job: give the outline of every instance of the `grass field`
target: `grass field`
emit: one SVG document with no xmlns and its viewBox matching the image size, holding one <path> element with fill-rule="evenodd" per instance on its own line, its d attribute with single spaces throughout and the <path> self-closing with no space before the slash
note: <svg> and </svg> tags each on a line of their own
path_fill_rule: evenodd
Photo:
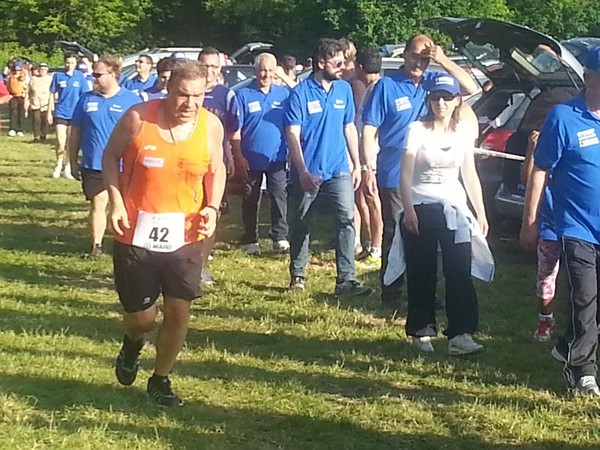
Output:
<svg viewBox="0 0 600 450">
<path fill-rule="evenodd" d="M 492 285 L 477 284 L 480 300 L 480 341 L 487 348 L 479 356 L 450 359 L 443 337 L 435 340 L 436 353 L 422 357 L 408 345 L 401 315 L 393 318 L 379 306 L 378 295 L 357 300 L 332 297 L 334 274 L 333 253 L 327 249 L 331 227 L 329 219 L 318 222 L 306 293 L 287 294 L 287 258 L 265 252 L 261 257 L 247 257 L 236 243 L 239 233 L 239 201 L 234 198 L 232 215 L 224 217 L 218 231 L 220 242 L 210 269 L 218 284 L 194 304 L 189 339 L 172 376 L 175 389 L 186 401 L 184 408 L 164 409 L 149 402 L 144 385 L 151 372 L 154 350 L 150 344 L 143 351 L 142 369 L 133 387 L 118 386 L 112 368 L 123 335 L 119 305 L 113 288 L 111 258 L 95 261 L 84 258 L 89 246 L 86 228 L 86 205 L 77 182 L 51 179 L 53 149 L 48 145 L 35 145 L 2 136 L 0 140 L 0 448 L 121 449 L 126 448 L 265 449 L 600 449 L 600 403 L 591 399 L 574 398 L 566 391 L 559 367 L 548 354 L 552 344 L 535 343 L 531 337 L 538 316 L 533 295 L 534 267 L 532 258 L 521 253 L 515 240 L 491 241 L 497 260 L 497 279 Z M 376 273 L 361 273 L 361 278 L 376 287 Z M 559 330 L 564 322 L 559 312 Z"/>
</svg>

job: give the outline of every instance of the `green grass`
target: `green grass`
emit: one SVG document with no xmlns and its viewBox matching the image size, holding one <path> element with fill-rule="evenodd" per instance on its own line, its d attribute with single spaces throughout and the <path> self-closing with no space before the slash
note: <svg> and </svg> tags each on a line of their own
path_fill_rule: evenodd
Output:
<svg viewBox="0 0 600 450">
<path fill-rule="evenodd" d="M 351 300 L 333 297 L 334 263 L 332 252 L 326 249 L 332 231 L 329 218 L 316 223 L 314 252 L 310 262 L 307 293 L 287 294 L 287 258 L 268 253 L 252 258 L 245 255 L 236 241 L 240 233 L 238 199 L 233 199 L 233 211 L 218 227 L 219 244 L 210 268 L 218 284 L 194 305 L 189 337 L 172 376 L 174 386 L 187 403 L 183 409 L 163 409 L 148 402 L 144 384 L 151 372 L 154 350 L 150 344 L 144 349 L 141 373 L 133 387 L 119 387 L 113 375 L 113 364 L 123 332 L 119 306 L 113 286 L 111 260 L 87 261 L 86 205 L 77 182 L 51 179 L 53 151 L 49 145 L 36 145 L 0 136 L 0 448 L 83 448 L 348 449 L 506 449 L 596 449 L 600 447 L 600 402 L 573 397 L 566 392 L 559 366 L 547 355 L 551 345 L 533 342 L 531 335 L 537 319 L 533 258 L 521 254 L 515 241 L 492 241 L 497 261 L 497 279 L 492 285 L 477 284 L 480 300 L 480 341 L 487 347 L 480 356 L 452 359 L 445 354 L 446 342 L 441 336 L 434 343 L 436 353 L 422 357 L 408 345 L 401 318 L 391 318 L 379 305 L 378 296 Z M 376 273 L 361 273 L 361 278 L 376 287 Z M 559 312 L 559 330 L 565 321 Z"/>
</svg>

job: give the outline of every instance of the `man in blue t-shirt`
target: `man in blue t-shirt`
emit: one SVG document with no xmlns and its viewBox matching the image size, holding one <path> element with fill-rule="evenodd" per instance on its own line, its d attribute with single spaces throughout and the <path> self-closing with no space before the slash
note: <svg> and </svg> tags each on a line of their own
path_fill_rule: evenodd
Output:
<svg viewBox="0 0 600 450">
<path fill-rule="evenodd" d="M 291 91 L 285 112 L 286 135 L 292 164 L 289 189 L 290 231 L 290 290 L 305 290 L 305 270 L 308 256 L 310 232 L 310 221 L 316 196 L 321 193 L 329 199 L 333 212 L 336 231 L 336 260 L 337 276 L 335 290 L 336 295 L 361 295 L 370 293 L 372 289 L 357 282 L 355 278 L 354 249 L 355 232 L 353 216 L 354 206 L 354 191 L 360 184 L 361 176 L 358 152 L 358 137 L 354 121 L 355 112 L 352 92 L 349 84 L 341 79 L 345 62 L 342 43 L 336 39 L 319 39 L 313 60 L 313 75 Z M 349 166 L 349 156 L 352 162 L 352 173 Z"/>
<path fill-rule="evenodd" d="M 222 123 L 225 133 L 223 145 L 224 160 L 227 170 L 227 177 L 233 177 L 235 168 L 233 153 L 239 153 L 239 149 L 232 148 L 240 145 L 238 114 L 238 105 L 235 92 L 219 82 L 221 74 L 221 54 L 215 47 L 204 47 L 198 56 L 198 60 L 207 70 L 207 85 L 203 103 L 203 107 L 218 117 Z M 207 268 L 208 260 L 215 242 L 216 232 L 203 240 L 203 267 L 202 284 L 212 284 L 213 280 Z M 225 215 L 229 210 L 227 195 L 227 190 L 223 196 L 220 213 Z"/>
<path fill-rule="evenodd" d="M 94 81 L 94 92 L 89 92 L 83 95 L 75 107 L 71 125 L 71 135 L 69 141 L 70 166 L 74 177 L 82 180 L 82 186 L 86 199 L 90 201 L 89 224 L 92 243 L 90 257 L 95 258 L 102 256 L 102 242 L 106 227 L 106 210 L 109 198 L 102 176 L 102 157 L 112 132 L 119 120 L 130 107 L 141 102 L 140 98 L 129 90 L 119 87 L 117 80 L 120 74 L 120 64 L 117 58 L 103 58 L 93 64 L 93 71 L 91 75 Z M 78 155 L 81 147 L 82 153 L 82 163 L 78 163 Z"/>
<path fill-rule="evenodd" d="M 153 61 L 150 55 L 142 54 L 135 60 L 136 74 L 134 78 L 124 81 L 122 86 L 127 89 L 138 95 L 155 84 L 157 77 L 151 74 L 151 70 L 153 66 Z"/>
<path fill-rule="evenodd" d="M 157 72 L 158 74 L 157 79 L 154 85 L 142 92 L 140 94 L 141 99 L 145 102 L 153 100 L 166 98 L 168 92 L 167 87 L 174 66 L 176 62 L 176 59 L 172 57 L 167 57 L 161 59 L 157 64 Z"/>
<path fill-rule="evenodd" d="M 600 47 L 588 51 L 584 75 L 585 90 L 582 94 L 555 107 L 548 116 L 542 127 L 534 155 L 534 168 L 527 185 L 526 200 L 521 233 L 521 243 L 526 249 L 534 248 L 539 235 L 537 219 L 541 198 L 549 176 L 552 180 L 549 186 L 553 202 L 554 231 L 561 242 L 569 289 L 569 316 L 565 332 L 552 351 L 552 356 L 564 364 L 565 378 L 577 392 L 598 397 L 600 393 L 597 383 L 596 353 L 598 344 L 598 287 L 600 280 Z"/>
<path fill-rule="evenodd" d="M 287 145 L 284 138 L 283 109 L 289 94 L 289 89 L 272 83 L 277 65 L 276 57 L 269 53 L 263 53 L 257 56 L 255 63 L 256 81 L 251 85 L 237 92 L 239 112 L 239 123 L 241 131 L 241 152 L 234 156 L 236 163 L 236 170 L 244 181 L 244 188 L 242 204 L 242 218 L 244 226 L 244 235 L 242 239 L 248 254 L 260 254 L 258 230 L 258 217 L 263 175 L 266 175 L 268 192 L 271 200 L 271 227 L 270 236 L 273 242 L 273 249 L 278 252 L 289 251 L 287 217 L 287 194 L 286 190 L 287 170 Z"/>
<path fill-rule="evenodd" d="M 70 131 L 70 124 L 74 110 L 81 96 L 90 90 L 89 86 L 85 77 L 82 72 L 76 70 L 77 60 L 75 53 L 66 53 L 64 59 L 65 71 L 56 72 L 53 77 L 50 88 L 50 94 L 48 112 L 48 124 L 54 123 L 56 135 L 56 164 L 52 174 L 54 178 L 60 177 L 64 165 L 64 173 L 66 178 L 73 179 L 69 165 L 69 160 L 68 155 L 65 155 Z"/>
<path fill-rule="evenodd" d="M 428 85 L 439 73 L 426 71 L 431 60 L 435 61 L 458 80 L 462 88 L 468 93 L 475 93 L 478 88 L 471 76 L 445 55 L 440 47 L 435 45 L 432 39 L 425 35 L 415 35 L 407 41 L 404 53 L 404 65 L 393 75 L 383 77 L 375 86 L 371 95 L 365 105 L 362 116 L 363 125 L 362 138 L 363 184 L 368 194 L 375 195 L 378 190 L 381 202 L 383 223 L 382 262 L 380 276 L 382 303 L 396 309 L 400 298 L 400 290 L 403 283 L 402 277 L 387 286 L 383 283 L 383 275 L 386 271 L 388 258 L 396 226 L 396 217 L 401 209 L 400 190 L 400 168 L 408 127 L 414 121 L 426 114 L 425 100 L 428 93 Z M 471 117 L 473 112 L 469 109 Z"/>
</svg>

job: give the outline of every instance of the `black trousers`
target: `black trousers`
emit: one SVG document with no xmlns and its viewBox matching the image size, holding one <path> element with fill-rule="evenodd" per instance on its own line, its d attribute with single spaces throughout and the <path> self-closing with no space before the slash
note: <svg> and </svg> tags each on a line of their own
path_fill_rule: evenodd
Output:
<svg viewBox="0 0 600 450">
<path fill-rule="evenodd" d="M 471 277 L 471 243 L 454 243 L 455 232 L 447 228 L 442 204 L 423 204 L 414 206 L 419 222 L 419 234 L 412 234 L 403 229 L 403 235 L 407 268 L 408 311 L 406 325 L 406 333 L 410 336 L 436 335 L 437 329 L 435 311 L 435 303 L 437 278 L 438 242 L 442 252 L 443 272 L 446 285 L 446 308 L 448 327 L 443 333 L 450 339 L 460 334 L 467 333 L 471 334 L 476 331 L 478 324 L 478 300 Z M 430 324 L 430 332 L 423 333 L 422 330 Z"/>
<path fill-rule="evenodd" d="M 12 97 L 9 103 L 10 115 L 10 124 L 9 129 L 18 132 L 23 132 L 23 128 L 22 123 L 24 119 L 25 112 L 24 105 L 24 97 Z"/>
<path fill-rule="evenodd" d="M 381 297 L 383 302 L 397 302 L 400 298 L 400 290 L 404 283 L 404 277 L 400 278 L 388 286 L 384 286 L 383 279 L 387 266 L 396 225 L 395 218 L 402 208 L 400 192 L 400 188 L 384 188 L 380 187 L 378 190 L 382 207 L 383 232 L 382 251 L 382 261 L 380 274 Z"/>
<path fill-rule="evenodd" d="M 244 183 L 244 189 L 242 203 L 242 217 L 244 228 L 244 234 L 242 238 L 242 243 L 247 244 L 258 242 L 259 238 L 258 231 L 258 225 L 260 205 L 262 195 L 261 190 L 261 186 L 263 174 L 266 174 L 267 182 L 267 188 L 271 202 L 271 226 L 270 237 L 274 242 L 280 240 L 287 240 L 288 236 L 287 211 L 287 174 L 285 162 L 274 162 L 268 166 L 265 171 L 248 171 L 248 176 Z"/>
<path fill-rule="evenodd" d="M 32 110 L 32 125 L 34 137 L 36 139 L 44 139 L 47 137 L 49 126 L 47 118 L 47 112 L 43 112 L 40 110 Z"/>
<path fill-rule="evenodd" d="M 600 246 L 578 239 L 562 237 L 562 249 L 569 290 L 569 296 L 566 331 L 557 344 L 557 348 L 563 355 L 567 355 L 567 367 L 572 370 L 575 381 L 586 375 L 596 375 L 596 354 L 598 343 L 597 325 L 598 313 L 598 297 L 600 278 Z"/>
</svg>

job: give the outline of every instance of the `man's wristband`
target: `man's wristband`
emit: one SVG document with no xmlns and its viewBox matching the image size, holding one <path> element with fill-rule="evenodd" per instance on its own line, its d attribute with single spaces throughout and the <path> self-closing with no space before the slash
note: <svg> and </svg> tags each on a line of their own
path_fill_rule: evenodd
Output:
<svg viewBox="0 0 600 450">
<path fill-rule="evenodd" d="M 218 216 L 219 212 L 219 208 L 216 207 L 212 205 L 207 205 L 204 207 L 212 209 L 217 213 Z"/>
</svg>

